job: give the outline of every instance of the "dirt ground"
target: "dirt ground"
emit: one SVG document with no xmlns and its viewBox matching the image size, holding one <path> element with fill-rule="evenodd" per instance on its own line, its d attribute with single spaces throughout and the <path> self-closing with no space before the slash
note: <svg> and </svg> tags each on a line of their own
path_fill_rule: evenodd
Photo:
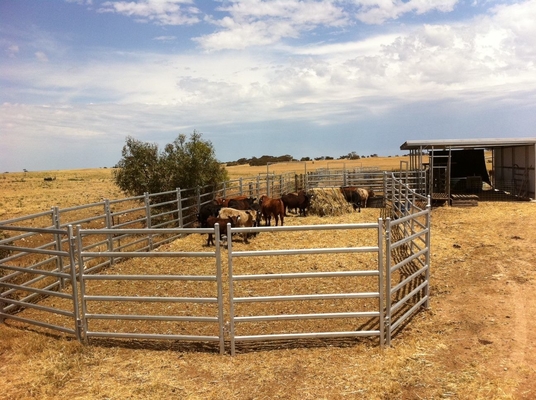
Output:
<svg viewBox="0 0 536 400">
<path fill-rule="evenodd" d="M 293 346 L 261 348 L 232 357 L 198 349 L 183 351 L 139 344 L 124 346 L 101 345 L 83 346 L 77 342 L 31 328 L 21 328 L 11 322 L 0 326 L 0 374 L 2 381 L 1 399 L 52 399 L 69 397 L 75 399 L 168 399 L 443 399 L 536 399 L 536 300 L 534 295 L 536 282 L 536 203 L 518 203 L 480 202 L 478 206 L 469 208 L 435 207 L 432 214 L 431 308 L 419 313 L 395 337 L 390 348 L 382 349 L 375 343 L 359 343 L 355 345 L 328 345 L 319 347 Z M 362 218 L 377 218 L 377 210 L 363 210 Z"/>
<path fill-rule="evenodd" d="M 536 300 L 535 296 L 536 268 L 536 203 L 481 203 L 476 208 L 439 208 L 434 210 L 432 218 L 433 230 L 432 252 L 433 256 L 432 309 L 433 319 L 440 321 L 445 330 L 443 334 L 448 335 L 448 347 L 436 355 L 436 361 L 443 364 L 447 372 L 453 373 L 471 364 L 483 366 L 484 380 L 500 380 L 512 382 L 512 399 L 536 399 Z"/>
</svg>

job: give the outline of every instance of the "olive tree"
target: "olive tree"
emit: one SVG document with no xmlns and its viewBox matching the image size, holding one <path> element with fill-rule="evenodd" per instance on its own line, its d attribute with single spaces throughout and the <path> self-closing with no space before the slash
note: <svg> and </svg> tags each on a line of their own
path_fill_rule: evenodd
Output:
<svg viewBox="0 0 536 400">
<path fill-rule="evenodd" d="M 193 188 L 200 186 L 211 185 L 215 187 L 229 178 L 226 169 L 217 161 L 212 143 L 202 139 L 202 133 L 194 131 L 188 139 L 185 134 L 181 134 L 171 143 L 166 145 L 163 151 L 159 151 L 158 145 L 139 141 L 131 137 L 127 137 L 125 146 L 122 151 L 122 157 L 116 166 L 113 175 L 116 185 L 123 191 L 129 195 L 135 196 L 144 194 L 145 192 L 156 193 L 171 191 L 177 188 Z"/>
</svg>

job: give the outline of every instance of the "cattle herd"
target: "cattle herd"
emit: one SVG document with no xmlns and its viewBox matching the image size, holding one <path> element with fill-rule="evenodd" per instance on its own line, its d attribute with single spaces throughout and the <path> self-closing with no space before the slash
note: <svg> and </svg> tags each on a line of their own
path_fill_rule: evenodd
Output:
<svg viewBox="0 0 536 400">
<path fill-rule="evenodd" d="M 220 227 L 220 236 L 226 235 L 228 222 L 232 227 L 259 227 L 264 219 L 264 226 L 270 226 L 273 217 L 275 226 L 284 225 L 284 219 L 288 212 L 292 211 L 304 216 L 310 206 L 313 194 L 300 190 L 299 192 L 285 194 L 278 198 L 271 198 L 265 195 L 261 195 L 258 199 L 246 196 L 239 196 L 228 198 L 217 198 L 201 206 L 197 215 L 197 226 L 203 228 L 213 228 L 217 223 Z M 351 186 L 344 186 L 339 189 L 346 201 L 353 205 L 355 211 L 361 212 L 361 207 L 365 208 L 369 198 L 374 197 L 374 191 Z M 207 240 L 207 246 L 214 245 L 213 234 L 209 232 Z M 244 243 L 249 243 L 249 237 L 254 234 L 244 232 L 243 237 Z"/>
</svg>

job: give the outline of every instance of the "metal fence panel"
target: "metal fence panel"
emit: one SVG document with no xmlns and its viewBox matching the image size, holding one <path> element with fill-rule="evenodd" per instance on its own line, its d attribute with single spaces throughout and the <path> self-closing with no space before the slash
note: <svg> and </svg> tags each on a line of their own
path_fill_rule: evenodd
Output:
<svg viewBox="0 0 536 400">
<path fill-rule="evenodd" d="M 378 337 L 381 347 L 384 343 L 383 300 L 384 295 L 382 250 L 383 242 L 383 225 L 381 220 L 375 224 L 322 225 L 306 226 L 289 226 L 265 228 L 229 228 L 229 234 L 227 243 L 228 251 L 230 320 L 229 327 L 232 355 L 236 354 L 236 343 L 241 342 L 301 339 L 307 338 L 362 337 Z M 366 229 L 377 231 L 377 242 L 375 246 L 362 246 L 338 248 L 316 248 L 281 250 L 238 251 L 234 250 L 231 238 L 233 232 L 260 232 L 267 230 L 274 234 L 292 231 L 304 231 L 357 230 Z M 274 257 L 298 255 L 302 256 L 322 254 L 338 255 L 343 253 L 348 254 L 371 253 L 376 254 L 377 264 L 366 270 L 353 269 L 342 271 L 327 271 L 303 272 L 287 271 L 283 273 L 257 274 L 237 274 L 233 268 L 238 258 Z M 376 321 L 373 328 L 365 329 L 348 329 L 341 331 L 326 331 L 312 330 L 280 333 L 265 326 L 262 333 L 252 334 L 237 334 L 237 324 L 246 325 L 252 323 L 291 320 L 309 321 L 318 319 L 343 320 L 351 319 L 355 321 L 363 318 Z M 328 301 L 336 301 L 340 303 L 357 299 L 373 300 L 373 306 L 367 302 L 350 311 L 330 312 L 308 312 L 308 304 L 302 307 L 303 312 L 267 314 L 277 303 L 288 302 L 322 303 Z M 327 281 L 336 278 L 369 277 L 373 282 L 366 287 L 373 291 L 363 291 L 356 287 L 354 291 L 348 292 L 316 293 Z M 260 280 L 262 286 L 267 286 L 269 282 L 275 279 L 282 282 L 278 286 L 280 293 L 269 295 L 253 295 L 241 296 L 236 294 L 237 284 Z M 293 293 L 293 285 L 303 279 L 313 279 L 316 283 L 314 293 L 305 293 L 297 295 Z M 258 303 L 267 303 L 261 314 L 253 314 L 250 310 L 247 316 L 237 315 L 236 305 Z"/>
<path fill-rule="evenodd" d="M 0 322 L 9 319 L 71 334 L 80 339 L 79 324 L 78 289 L 76 282 L 75 265 L 73 247 L 71 241 L 73 237 L 71 226 L 66 229 L 53 229 L 5 226 L 0 227 L 5 231 L 26 233 L 10 237 L 9 242 L 5 240 L 1 242 L 0 248 L 8 251 L 10 255 L 0 260 Z M 69 243 L 66 251 L 56 248 L 55 236 L 64 236 Z M 44 237 L 49 237 L 50 242 L 31 247 L 34 238 L 27 233 L 38 236 L 40 243 Z M 66 263 L 59 263 L 58 259 L 66 259 Z M 45 298 L 53 299 L 52 301 L 42 302 Z M 24 242 L 18 240 L 22 235 Z M 28 309 L 24 314 L 19 312 Z"/>
<path fill-rule="evenodd" d="M 218 240 L 214 252 L 153 252 L 149 253 L 116 251 L 100 253 L 84 251 L 84 240 L 92 241 L 91 236 L 111 234 L 114 230 L 89 230 L 79 229 L 77 233 L 79 268 L 79 279 L 81 291 L 81 323 L 85 341 L 94 338 L 176 340 L 219 342 L 220 353 L 224 353 L 224 332 L 222 288 L 221 257 L 220 247 Z M 122 263 L 119 269 L 108 268 L 105 275 L 91 274 L 91 270 L 85 269 L 85 259 L 91 259 L 95 257 L 137 259 L 142 261 L 129 268 L 130 263 Z M 215 226 L 215 231 L 210 229 L 162 229 L 122 230 L 123 234 L 168 235 L 175 237 L 185 233 L 205 233 L 214 232 L 219 236 L 219 227 Z M 180 269 L 180 265 L 186 264 L 184 258 L 192 258 L 200 265 L 205 259 L 213 265 L 207 267 L 204 274 L 190 274 Z M 185 332 L 179 327 L 181 323 L 199 323 L 217 327 L 209 330 L 211 334 Z M 97 285 L 102 281 L 113 282 L 127 287 L 127 282 L 134 282 L 131 294 L 119 295 L 111 288 L 111 292 L 104 290 L 109 286 Z M 207 295 L 199 294 L 204 288 L 183 296 L 173 296 L 168 293 L 186 292 L 186 287 L 206 282 L 215 284 Z M 156 273 L 161 270 L 153 261 L 144 262 L 148 259 L 167 259 L 168 273 Z M 211 314 L 204 309 L 196 314 L 197 307 L 206 304 L 214 306 Z M 149 290 L 151 295 L 140 294 L 140 288 L 136 283 L 142 284 L 144 293 Z M 117 325 L 109 326 L 110 321 L 114 321 Z M 154 331 L 155 326 L 160 327 L 161 331 Z M 151 324 L 143 323 L 150 320 Z"/>
</svg>

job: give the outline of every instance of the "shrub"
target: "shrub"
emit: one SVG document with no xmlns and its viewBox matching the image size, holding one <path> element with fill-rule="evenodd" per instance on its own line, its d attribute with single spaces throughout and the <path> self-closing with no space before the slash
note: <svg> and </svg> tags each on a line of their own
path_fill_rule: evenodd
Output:
<svg viewBox="0 0 536 400">
<path fill-rule="evenodd" d="M 158 145 L 139 141 L 131 137 L 127 137 L 125 146 L 122 151 L 122 158 L 118 163 L 113 173 L 113 178 L 117 186 L 128 195 L 137 196 L 146 193 L 157 193 L 170 191 L 180 188 L 193 188 L 200 186 L 211 185 L 215 188 L 229 178 L 224 166 L 217 161 L 212 143 L 202 139 L 202 134 L 194 130 L 188 139 L 185 134 L 181 134 L 171 143 L 166 145 L 163 152 L 159 151 Z"/>
</svg>

